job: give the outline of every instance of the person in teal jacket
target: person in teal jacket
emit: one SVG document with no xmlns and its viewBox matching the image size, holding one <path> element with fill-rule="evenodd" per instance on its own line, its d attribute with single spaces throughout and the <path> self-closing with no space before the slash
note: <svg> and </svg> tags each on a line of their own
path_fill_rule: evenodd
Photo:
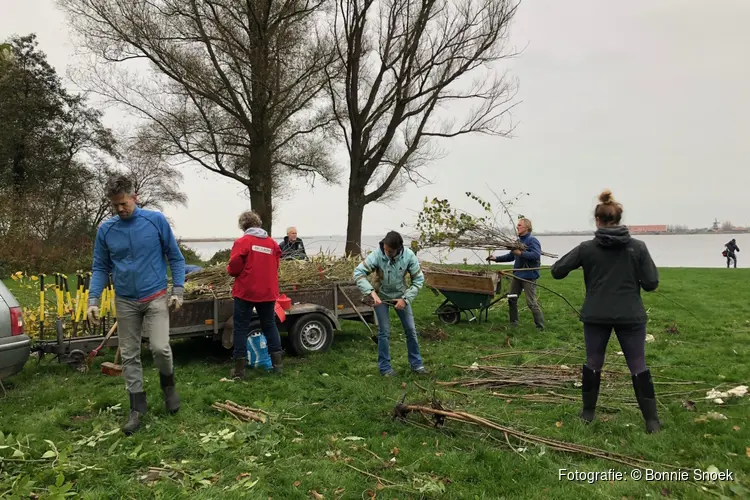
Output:
<svg viewBox="0 0 750 500">
<path fill-rule="evenodd" d="M 409 365 L 415 373 L 424 374 L 428 373 L 421 357 L 411 305 L 424 283 L 424 277 L 417 258 L 412 249 L 404 248 L 402 236 L 398 232 L 390 231 L 380 243 L 379 248 L 370 253 L 363 262 L 358 265 L 353 274 L 353 278 L 363 295 L 372 297 L 378 325 L 378 366 L 382 376 L 396 376 L 391 364 L 389 343 L 390 327 L 389 306 L 393 306 L 405 331 Z M 367 276 L 375 271 L 377 277 L 375 286 L 368 281 Z M 405 280 L 407 272 L 410 276 L 411 282 L 408 287 Z"/>
</svg>

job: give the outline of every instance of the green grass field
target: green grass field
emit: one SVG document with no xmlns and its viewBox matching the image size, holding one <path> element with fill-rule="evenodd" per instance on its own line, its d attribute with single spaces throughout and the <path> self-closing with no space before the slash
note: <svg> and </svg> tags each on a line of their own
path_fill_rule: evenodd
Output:
<svg viewBox="0 0 750 500">
<path fill-rule="evenodd" d="M 31 491 L 46 498 L 61 498 L 66 491 L 82 498 L 274 498 L 488 498 L 689 498 L 750 496 L 750 430 L 748 397 L 727 399 L 721 405 L 704 398 L 711 387 L 732 388 L 750 380 L 750 271 L 719 269 L 663 269 L 659 293 L 644 294 L 649 314 L 647 360 L 654 375 L 663 429 L 660 434 L 646 435 L 629 380 L 618 388 L 602 386 L 600 403 L 613 409 L 597 412 L 597 421 L 587 427 L 578 422 L 579 390 L 572 386 L 556 392 L 575 396 L 570 402 L 534 403 L 517 397 L 531 389 L 498 389 L 509 396 L 497 396 L 485 388 L 448 391 L 434 382 L 478 377 L 453 366 L 475 363 L 505 365 L 566 365 L 577 374 L 584 359 L 582 331 L 576 315 L 562 300 L 546 290 L 538 291 L 549 329 L 538 334 L 521 299 L 521 328 L 507 331 L 507 307 L 501 302 L 489 314 L 490 323 L 441 326 L 432 313 L 441 300 L 424 288 L 414 306 L 422 352 L 431 377 L 418 377 L 409 373 L 402 330 L 393 312 L 392 358 L 399 377 L 384 379 L 377 374 L 376 347 L 362 324 L 346 322 L 329 352 L 306 358 L 286 357 L 283 377 L 251 372 L 246 382 L 221 382 L 229 374 L 229 352 L 203 339 L 175 343 L 176 376 L 183 407 L 175 417 L 165 414 L 158 378 L 146 348 L 143 355 L 150 408 L 141 431 L 128 439 L 118 432 L 128 410 L 123 379 L 101 375 L 97 364 L 113 358 L 114 350 L 97 359 L 91 371 L 80 374 L 51 358 L 31 359 L 21 374 L 5 382 L 8 393 L 0 402 L 0 496 Z M 623 471 L 628 477 L 632 468 L 605 460 L 556 451 L 531 443 L 520 443 L 497 432 L 449 420 L 439 430 L 418 415 L 410 415 L 406 422 L 391 419 L 394 406 L 406 393 L 406 403 L 428 403 L 434 394 L 445 406 L 475 414 L 528 433 L 691 469 L 732 471 L 736 480 L 711 482 L 635 480 L 587 482 L 560 480 L 558 471 Z M 269 411 L 273 417 L 269 423 L 243 423 L 210 407 L 213 402 L 228 400 Z M 580 308 L 585 294 L 581 274 L 576 272 L 564 281 L 553 281 L 545 271 L 541 281 Z M 627 371 L 617 340 L 612 337 L 604 370 Z M 17 290 L 25 305 L 33 306 L 38 293 Z M 519 353 L 491 361 L 479 361 L 480 356 L 515 351 Z M 437 341 L 427 336 L 441 327 L 447 337 Z M 554 355 L 523 352 L 558 348 Z M 723 414 L 727 419 L 700 418 L 711 412 Z M 687 399 L 696 403 L 692 411 L 682 405 Z"/>
</svg>

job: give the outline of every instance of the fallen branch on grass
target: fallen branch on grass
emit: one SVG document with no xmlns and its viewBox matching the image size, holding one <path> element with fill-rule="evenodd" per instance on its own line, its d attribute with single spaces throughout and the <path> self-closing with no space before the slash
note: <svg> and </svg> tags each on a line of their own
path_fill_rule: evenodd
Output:
<svg viewBox="0 0 750 500">
<path fill-rule="evenodd" d="M 496 392 L 489 393 L 494 397 L 503 398 L 507 400 L 521 400 L 536 403 L 553 403 L 557 404 L 564 403 L 574 403 L 579 404 L 581 400 L 581 395 L 574 395 L 560 394 L 553 391 L 547 391 L 543 393 L 519 394 L 511 394 Z M 600 402 L 596 407 L 611 412 L 620 412 L 619 408 L 609 406 L 605 405 Z M 637 406 L 636 400 L 625 400 L 617 402 L 629 406 Z"/>
<path fill-rule="evenodd" d="M 566 355 L 570 353 L 570 349 L 545 349 L 541 350 L 526 350 L 510 351 L 502 352 L 484 356 L 479 358 L 481 360 L 488 360 L 512 356 L 523 354 L 534 354 L 539 356 L 546 355 Z"/>
<path fill-rule="evenodd" d="M 586 455 L 626 465 L 630 467 L 642 469 L 646 468 L 665 467 L 679 470 L 681 467 L 668 464 L 661 464 L 609 451 L 538 436 L 513 429 L 484 418 L 461 411 L 452 411 L 444 409 L 439 401 L 433 400 L 431 406 L 406 404 L 402 402 L 396 405 L 393 412 L 394 419 L 405 419 L 412 412 L 419 413 L 425 417 L 430 414 L 435 427 L 439 427 L 445 424 L 446 418 L 502 432 L 506 436 L 512 436 L 524 443 L 530 443 L 547 446 L 556 451 Z"/>
<path fill-rule="evenodd" d="M 268 413 L 262 410 L 242 406 L 227 399 L 224 403 L 216 402 L 212 404 L 212 407 L 220 411 L 228 413 L 238 419 L 245 422 L 251 421 L 256 421 L 262 423 L 266 423 L 268 418 Z"/>
</svg>

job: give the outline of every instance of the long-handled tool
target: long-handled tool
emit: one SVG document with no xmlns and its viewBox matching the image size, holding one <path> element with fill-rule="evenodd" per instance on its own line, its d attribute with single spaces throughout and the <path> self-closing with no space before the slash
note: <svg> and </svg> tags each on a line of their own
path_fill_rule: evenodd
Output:
<svg viewBox="0 0 750 500">
<path fill-rule="evenodd" d="M 103 347 L 115 331 L 117 327 L 117 322 L 115 322 L 103 340 L 98 347 L 97 347 L 89 353 L 86 363 L 89 367 L 93 359 Z"/>
</svg>

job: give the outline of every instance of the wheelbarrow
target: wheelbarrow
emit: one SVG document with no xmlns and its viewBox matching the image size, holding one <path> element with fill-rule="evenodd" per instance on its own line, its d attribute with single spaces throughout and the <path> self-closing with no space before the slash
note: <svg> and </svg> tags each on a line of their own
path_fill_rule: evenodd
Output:
<svg viewBox="0 0 750 500">
<path fill-rule="evenodd" d="M 481 323 L 483 319 L 487 322 L 489 309 L 498 302 L 506 298 L 501 292 L 502 286 L 501 272 L 478 272 L 452 271 L 424 271 L 426 286 L 431 289 L 437 295 L 441 294 L 446 298 L 434 312 L 443 324 L 458 324 L 461 320 L 462 315 L 466 317 L 467 321 Z"/>
</svg>

